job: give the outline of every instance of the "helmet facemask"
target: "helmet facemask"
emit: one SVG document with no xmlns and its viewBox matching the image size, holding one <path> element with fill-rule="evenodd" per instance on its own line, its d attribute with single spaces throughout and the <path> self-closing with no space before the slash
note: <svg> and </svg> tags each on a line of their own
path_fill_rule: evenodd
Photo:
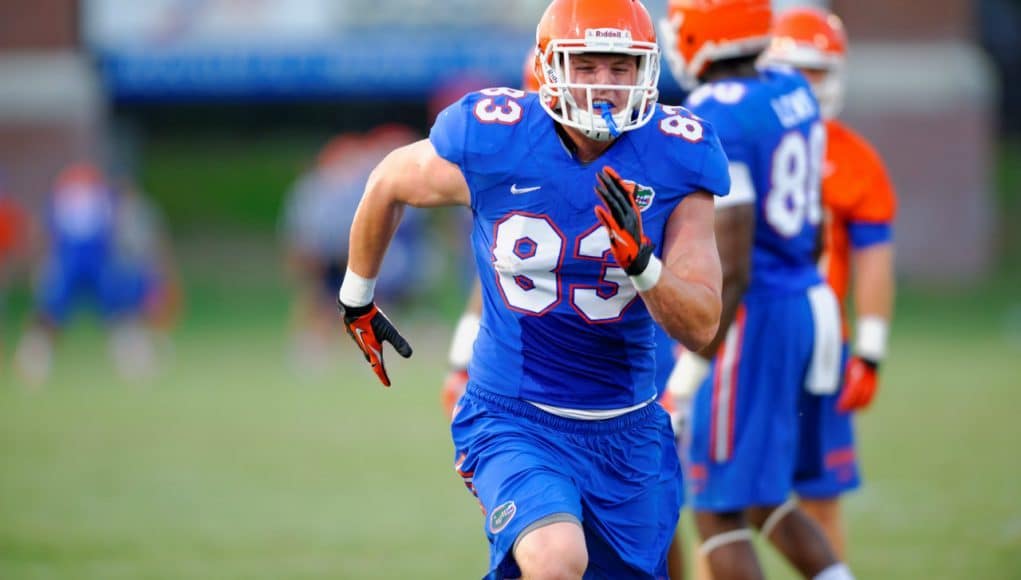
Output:
<svg viewBox="0 0 1021 580">
<path fill-rule="evenodd" d="M 832 119 L 837 117 L 843 108 L 845 88 L 845 59 L 843 55 L 824 52 L 813 47 L 795 43 L 788 39 L 783 39 L 775 42 L 764 55 L 763 60 L 767 63 L 781 64 L 800 69 L 821 72 L 821 78 L 810 82 L 812 88 L 820 107 L 821 116 L 825 119 Z"/>
<path fill-rule="evenodd" d="M 630 31 L 615 29 L 588 29 L 584 39 L 555 39 L 550 41 L 544 52 L 538 55 L 543 81 L 539 90 L 540 102 L 549 115 L 560 124 L 577 129 L 586 137 L 598 141 L 609 141 L 626 132 L 642 127 L 652 118 L 658 97 L 659 59 L 659 46 L 654 42 L 632 41 Z M 630 55 L 639 59 L 635 85 L 592 84 L 575 82 L 571 77 L 571 57 L 585 53 Z M 594 92 L 608 90 L 628 93 L 624 103 L 615 103 L 617 110 L 611 113 L 607 107 L 600 107 L 594 101 Z M 571 89 L 582 89 L 585 96 L 580 104 L 572 93 Z"/>
<path fill-rule="evenodd" d="M 843 62 L 832 66 L 826 70 L 822 80 L 811 83 L 813 91 L 819 103 L 821 116 L 825 119 L 832 119 L 838 117 L 843 108 L 845 79 Z"/>
</svg>

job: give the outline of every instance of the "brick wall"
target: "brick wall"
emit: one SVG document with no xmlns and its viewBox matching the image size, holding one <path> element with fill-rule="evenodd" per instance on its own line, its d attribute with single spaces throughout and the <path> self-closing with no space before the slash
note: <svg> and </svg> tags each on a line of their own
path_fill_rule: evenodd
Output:
<svg viewBox="0 0 1021 580">
<path fill-rule="evenodd" d="M 0 54 L 6 51 L 45 50 L 56 50 L 72 48 L 78 44 L 78 2 L 74 0 L 1 0 L 0 5 Z"/>
</svg>

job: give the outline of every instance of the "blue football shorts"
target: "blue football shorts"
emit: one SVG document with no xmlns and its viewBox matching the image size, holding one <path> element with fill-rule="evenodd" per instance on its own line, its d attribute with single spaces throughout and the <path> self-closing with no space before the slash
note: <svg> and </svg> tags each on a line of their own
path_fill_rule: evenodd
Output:
<svg viewBox="0 0 1021 580">
<path fill-rule="evenodd" d="M 832 395 L 804 397 L 801 416 L 806 438 L 815 438 L 818 442 L 818 452 L 821 456 L 822 469 L 816 474 L 796 475 L 795 490 L 799 496 L 811 499 L 830 499 L 857 488 L 861 483 L 853 426 L 853 413 L 842 413 L 836 409 L 843 386 L 843 375 L 842 373 L 841 390 Z M 846 368 L 849 349 L 845 342 L 843 349 L 843 359 L 842 368 Z"/>
<path fill-rule="evenodd" d="M 698 511 L 729 512 L 756 506 L 775 506 L 783 503 L 791 492 L 796 473 L 809 477 L 819 475 L 819 457 L 817 441 L 800 435 L 805 429 L 799 416 L 804 399 L 809 396 L 804 387 L 814 348 L 814 326 L 810 302 L 804 293 L 748 297 L 742 305 L 711 367 L 710 373 L 699 389 L 693 402 L 686 480 L 694 509 Z"/>
<path fill-rule="evenodd" d="M 678 521 L 683 498 L 676 448 L 667 413 L 655 403 L 617 418 L 599 421 L 573 420 L 551 415 L 523 401 L 494 394 L 470 384 L 460 400 L 451 428 L 455 449 L 455 467 L 484 510 L 486 534 L 490 544 L 490 568 L 487 579 L 517 578 L 521 575 L 512 553 L 519 535 L 535 526 L 556 521 L 575 521 L 582 524 L 590 560 L 585 579 L 639 579 L 666 578 L 666 554 Z"/>
<path fill-rule="evenodd" d="M 83 299 L 91 302 L 105 320 L 109 320 L 140 305 L 143 294 L 143 283 L 141 277 L 114 264 L 110 260 L 96 259 L 75 259 L 66 257 L 53 260 L 45 266 L 40 282 L 38 299 L 42 312 L 58 326 L 63 326 L 67 321 L 76 302 Z"/>
</svg>

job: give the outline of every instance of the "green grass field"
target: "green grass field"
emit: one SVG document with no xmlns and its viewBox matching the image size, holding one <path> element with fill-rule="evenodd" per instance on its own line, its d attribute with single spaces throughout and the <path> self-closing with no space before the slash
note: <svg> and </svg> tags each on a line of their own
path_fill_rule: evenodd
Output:
<svg viewBox="0 0 1021 580">
<path fill-rule="evenodd" d="M 410 361 L 389 357 L 394 389 L 383 390 L 346 341 L 340 343 L 336 372 L 320 380 L 291 378 L 285 360 L 287 298 L 281 283 L 266 283 L 266 259 L 237 260 L 226 250 L 217 262 L 190 269 L 190 310 L 176 336 L 176 365 L 147 387 L 126 385 L 113 378 L 101 332 L 90 322 L 75 327 L 60 348 L 55 379 L 45 389 L 32 391 L 16 384 L 5 361 L 0 378 L 0 578 L 137 579 L 247 578 L 438 579 L 481 577 L 487 559 L 480 511 L 451 468 L 451 449 L 438 400 L 449 331 L 427 313 L 398 319 L 417 352 Z M 935 295 L 904 291 L 878 405 L 860 420 L 867 487 L 848 501 L 853 567 L 860 578 L 1021 578 L 1021 298 L 1016 280 L 975 292 Z M 771 553 L 766 555 L 772 578 L 794 577 Z"/>
</svg>

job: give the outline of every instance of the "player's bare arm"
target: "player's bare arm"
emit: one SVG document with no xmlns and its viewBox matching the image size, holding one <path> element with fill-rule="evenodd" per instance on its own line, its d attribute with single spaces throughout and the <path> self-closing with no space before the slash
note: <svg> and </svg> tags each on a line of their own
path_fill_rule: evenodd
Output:
<svg viewBox="0 0 1021 580">
<path fill-rule="evenodd" d="M 373 171 L 367 182 L 366 189 L 355 215 L 350 232 L 350 252 L 348 266 L 350 270 L 365 278 L 373 278 L 377 276 L 386 249 L 399 223 L 405 205 L 420 207 L 434 207 L 470 204 L 469 188 L 459 168 L 438 155 L 429 140 L 425 139 L 392 151 Z"/>
<path fill-rule="evenodd" d="M 351 226 L 348 265 L 338 299 L 346 330 L 359 348 L 383 385 L 390 386 L 390 380 L 383 361 L 383 342 L 389 342 L 402 357 L 409 358 L 412 353 L 411 347 L 386 316 L 373 302 L 375 282 L 386 250 L 399 224 L 405 206 L 434 207 L 449 205 L 467 205 L 470 201 L 469 188 L 459 168 L 439 156 L 428 139 L 394 150 L 372 172 Z"/>
<path fill-rule="evenodd" d="M 673 337 L 689 349 L 698 350 L 715 336 L 720 321 L 721 309 L 721 268 L 714 229 L 714 205 L 712 196 L 705 192 L 697 192 L 687 196 L 675 209 L 667 223 L 664 241 L 663 257 L 664 267 L 659 283 L 641 294 L 653 318 Z"/>
<path fill-rule="evenodd" d="M 892 316 L 895 289 L 893 244 L 888 242 L 873 245 L 853 251 L 852 262 L 855 282 L 853 287 L 855 310 L 857 317 L 855 335 L 854 354 L 848 364 L 844 389 L 838 404 L 838 409 L 844 412 L 863 410 L 871 404 L 878 386 L 878 367 L 885 356 L 889 322 Z"/>
<path fill-rule="evenodd" d="M 690 194 L 675 208 L 666 225 L 664 254 L 668 267 L 653 254 L 653 247 L 643 230 L 641 214 L 636 203 L 634 185 L 624 180 L 611 167 L 606 167 L 598 174 L 596 192 L 602 203 L 594 208 L 597 217 L 607 230 L 613 254 L 645 301 L 650 312 L 669 334 L 691 349 L 699 349 L 715 335 L 720 315 L 720 268 L 713 229 L 713 201 L 709 193 L 701 191 Z"/>
<path fill-rule="evenodd" d="M 880 243 L 855 251 L 853 255 L 853 268 L 855 276 L 859 283 L 855 285 L 854 293 L 855 311 L 859 316 L 876 316 L 888 321 L 892 316 L 895 289 L 894 270 L 894 251 L 892 243 Z"/>
<path fill-rule="evenodd" d="M 714 338 L 696 352 L 703 358 L 709 360 L 715 355 L 724 339 L 729 328 L 734 319 L 750 280 L 751 262 L 755 223 L 755 204 L 740 204 L 715 211 L 715 225 L 716 237 L 722 271 L 722 309 L 719 326 Z"/>
</svg>

